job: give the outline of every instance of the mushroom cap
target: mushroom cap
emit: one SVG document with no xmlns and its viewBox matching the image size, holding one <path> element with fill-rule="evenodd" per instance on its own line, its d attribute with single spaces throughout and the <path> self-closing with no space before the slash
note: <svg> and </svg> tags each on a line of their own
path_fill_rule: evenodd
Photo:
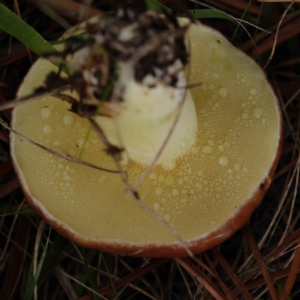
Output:
<svg viewBox="0 0 300 300">
<path fill-rule="evenodd" d="M 224 241 L 247 222 L 253 211 L 259 204 L 270 183 L 280 156 L 282 140 L 282 121 L 278 102 L 260 67 L 251 59 L 230 44 L 219 32 L 200 24 L 192 24 L 188 32 L 191 48 L 189 83 L 201 83 L 200 87 L 190 89 L 194 100 L 198 122 L 196 142 L 187 153 L 168 166 L 156 165 L 138 189 L 140 199 L 171 225 L 193 253 L 204 251 Z M 103 172 L 89 167 L 65 160 L 23 140 L 11 133 L 11 155 L 28 203 L 57 231 L 80 245 L 125 255 L 157 257 L 175 257 L 188 255 L 185 248 L 164 224 L 142 209 L 133 198 L 127 195 L 119 175 Z M 88 121 L 68 111 L 69 104 L 50 96 L 20 105 L 13 110 L 12 127 L 25 136 L 44 146 L 78 158 L 82 152 L 82 160 L 109 169 L 116 169 L 113 160 L 105 153 L 103 145 L 93 131 L 84 145 L 89 126 Z M 41 59 L 36 62 L 27 75 L 19 90 L 18 97 L 32 93 L 34 89 L 42 84 L 47 74 L 55 68 L 50 62 Z M 128 171 L 130 184 L 140 177 L 145 168 L 136 162 L 123 160 L 123 166 Z"/>
</svg>

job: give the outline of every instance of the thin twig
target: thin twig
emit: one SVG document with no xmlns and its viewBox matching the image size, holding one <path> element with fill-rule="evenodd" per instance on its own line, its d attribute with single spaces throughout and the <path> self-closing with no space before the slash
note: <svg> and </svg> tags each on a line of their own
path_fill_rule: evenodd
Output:
<svg viewBox="0 0 300 300">
<path fill-rule="evenodd" d="M 53 94 L 59 93 L 67 90 L 68 88 L 69 90 L 70 85 L 68 84 L 69 85 L 64 85 L 58 88 L 51 89 L 41 93 L 35 93 L 19 98 L 15 99 L 5 103 L 1 103 L 0 106 L 0 111 L 8 109 L 13 108 L 21 104 L 26 103 L 37 100 L 45 96 L 50 96 Z"/>
<path fill-rule="evenodd" d="M 33 279 L 36 275 L 38 262 L 38 255 L 40 243 L 42 236 L 43 231 L 45 224 L 44 220 L 41 220 L 38 229 L 36 236 L 34 249 L 33 264 Z M 34 300 L 38 300 L 37 291 L 37 285 L 35 285 L 34 290 Z"/>
<path fill-rule="evenodd" d="M 197 268 L 192 264 L 188 258 L 175 258 L 176 261 L 192 276 L 196 278 L 198 282 L 204 286 L 214 297 L 217 300 L 225 300 L 224 295 L 222 295 L 210 280 Z"/>
<path fill-rule="evenodd" d="M 34 145 L 47 152 L 57 156 L 65 160 L 79 164 L 102 171 L 110 173 L 118 174 L 120 172 L 116 170 L 115 170 L 105 169 L 107 168 L 102 168 L 93 164 L 91 164 L 85 161 L 83 161 L 72 156 L 67 155 L 58 151 L 48 148 L 38 143 L 37 143 L 30 139 L 13 129 L 9 126 L 0 118 L 0 124 L 5 128 L 26 141 L 33 145 Z"/>
<path fill-rule="evenodd" d="M 277 40 L 280 28 L 283 21 L 287 13 L 290 9 L 291 7 L 295 2 L 295 0 L 293 0 L 288 6 L 284 12 L 279 22 L 278 26 L 276 30 L 274 41 L 274 42 L 271 53 L 268 59 L 268 60 L 264 66 L 263 69 L 265 69 L 272 59 L 275 52 L 276 47 L 277 43 Z"/>
<path fill-rule="evenodd" d="M 126 174 L 122 169 L 120 162 L 120 154 L 112 154 L 112 157 L 115 163 L 121 177 L 121 179 L 126 189 L 127 193 L 135 199 L 137 204 L 146 212 L 158 221 L 162 223 L 173 235 L 180 243 L 186 251 L 188 255 L 192 257 L 193 255 L 189 248 L 188 248 L 186 244 L 175 229 L 164 219 L 153 210 L 145 203 L 139 198 L 138 194 L 129 183 Z M 98 136 L 107 148 L 108 150 L 112 146 L 108 140 L 100 126 L 92 119 L 94 118 L 89 118 L 90 123 Z"/>
<path fill-rule="evenodd" d="M 253 298 L 250 294 L 249 292 L 241 281 L 236 274 L 232 269 L 228 263 L 217 249 L 216 247 L 212 249 L 211 250 L 214 256 L 220 264 L 224 270 L 228 275 L 230 278 L 234 283 L 236 287 L 240 292 L 246 300 L 252 300 Z"/>
<path fill-rule="evenodd" d="M 285 229 L 280 240 L 278 244 L 281 244 L 284 239 L 285 238 L 287 233 L 289 229 L 289 227 L 292 217 L 292 215 L 294 211 L 294 207 L 297 194 L 298 190 L 299 178 L 299 165 L 298 163 L 296 169 L 296 173 L 295 186 L 294 191 L 291 203 L 291 209 L 290 207 L 287 223 Z"/>
<path fill-rule="evenodd" d="M 258 246 L 256 242 L 248 225 L 245 225 L 243 229 L 249 245 L 251 249 L 259 267 L 262 274 L 265 279 L 270 294 L 272 298 L 272 300 L 276 300 L 279 299 L 274 286 L 269 272 L 268 271 L 265 263 L 261 254 Z"/>
</svg>

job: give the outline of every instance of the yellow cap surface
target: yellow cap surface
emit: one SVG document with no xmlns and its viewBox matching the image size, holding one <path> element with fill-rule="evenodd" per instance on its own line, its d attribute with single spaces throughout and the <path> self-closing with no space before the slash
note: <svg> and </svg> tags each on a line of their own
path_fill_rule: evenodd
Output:
<svg viewBox="0 0 300 300">
<path fill-rule="evenodd" d="M 184 240 L 194 240 L 219 227 L 248 199 L 252 196 L 269 172 L 276 156 L 280 137 L 280 116 L 277 101 L 262 71 L 251 59 L 228 43 L 226 39 L 216 31 L 199 24 L 191 26 L 189 33 L 191 44 L 190 83 L 201 83 L 201 86 L 190 90 L 195 104 L 198 121 L 198 128 L 196 142 L 184 156 L 163 166 L 157 165 L 138 189 L 141 199 L 172 226 Z M 58 220 L 57 226 L 63 226 L 76 235 L 88 241 L 105 243 L 150 244 L 164 245 L 178 242 L 169 230 L 161 223 L 140 208 L 133 198 L 125 195 L 125 190 L 119 175 L 106 173 L 64 160 L 46 152 L 13 135 L 12 140 L 12 153 L 17 170 L 27 192 L 31 196 L 34 206 L 38 206 L 49 219 Z M 68 111 L 69 104 L 49 96 L 37 101 L 18 106 L 13 113 L 13 128 L 29 138 L 45 146 L 78 158 L 89 128 L 89 122 Z M 112 160 L 104 151 L 104 147 L 95 134 L 91 132 L 81 159 L 105 168 L 116 169 Z M 54 67 L 46 60 L 39 60 L 26 77 L 20 91 L 19 96 L 31 93 L 34 87 L 41 85 L 45 77 Z M 145 168 L 132 161 L 128 165 L 125 161 L 122 167 L 127 168 L 131 184 L 137 180 Z"/>
</svg>

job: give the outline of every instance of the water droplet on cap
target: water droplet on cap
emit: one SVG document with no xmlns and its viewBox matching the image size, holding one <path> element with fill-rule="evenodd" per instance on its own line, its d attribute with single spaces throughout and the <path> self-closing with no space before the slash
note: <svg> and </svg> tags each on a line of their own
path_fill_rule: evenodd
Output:
<svg viewBox="0 0 300 300">
<path fill-rule="evenodd" d="M 226 149 L 225 148 L 223 145 L 219 145 L 218 148 L 219 151 L 222 152 Z"/>
<path fill-rule="evenodd" d="M 87 142 L 85 138 L 81 138 L 77 140 L 76 144 L 80 149 L 87 148 L 89 144 L 88 141 Z"/>
<path fill-rule="evenodd" d="M 227 166 L 229 163 L 229 159 L 227 157 L 223 156 L 222 155 L 219 159 L 219 164 L 223 166 Z"/>
<path fill-rule="evenodd" d="M 63 121 L 64 125 L 68 126 L 72 125 L 74 121 L 74 117 L 70 115 L 65 115 L 63 119 Z"/>
<path fill-rule="evenodd" d="M 202 149 L 202 151 L 203 153 L 208 154 L 212 152 L 212 148 L 209 146 L 204 146 Z"/>
<path fill-rule="evenodd" d="M 43 107 L 40 112 L 40 115 L 42 119 L 49 119 L 52 114 L 52 110 L 48 107 Z"/>
<path fill-rule="evenodd" d="M 237 171 L 239 171 L 241 167 L 242 166 L 238 163 L 235 163 L 234 165 L 234 169 Z"/>
<path fill-rule="evenodd" d="M 219 89 L 219 95 L 222 97 L 226 97 L 228 94 L 228 90 L 226 88 L 223 88 Z"/>
<path fill-rule="evenodd" d="M 160 209 L 161 206 L 160 203 L 156 202 L 154 205 L 154 211 L 157 213 Z"/>
<path fill-rule="evenodd" d="M 155 188 L 155 191 L 154 192 L 156 196 L 158 196 L 162 195 L 163 191 L 163 189 L 159 187 Z"/>
<path fill-rule="evenodd" d="M 50 125 L 47 125 L 43 126 L 43 132 L 46 134 L 48 134 L 52 132 L 52 126 Z"/>
<path fill-rule="evenodd" d="M 263 113 L 263 109 L 259 108 L 255 108 L 253 111 L 254 117 L 256 118 L 260 118 L 261 117 Z"/>
<path fill-rule="evenodd" d="M 174 170 L 176 167 L 176 161 L 170 161 L 162 163 L 162 165 L 161 165 L 164 170 L 169 171 Z"/>
<path fill-rule="evenodd" d="M 57 140 L 56 141 L 55 140 L 53 144 L 56 148 L 57 147 L 61 146 L 61 142 Z"/>
<path fill-rule="evenodd" d="M 165 221 L 169 222 L 171 219 L 170 213 L 169 215 L 167 212 L 164 216 Z"/>
<path fill-rule="evenodd" d="M 242 119 L 246 120 L 247 118 L 248 120 L 249 115 L 247 113 L 243 113 L 242 115 Z"/>
</svg>

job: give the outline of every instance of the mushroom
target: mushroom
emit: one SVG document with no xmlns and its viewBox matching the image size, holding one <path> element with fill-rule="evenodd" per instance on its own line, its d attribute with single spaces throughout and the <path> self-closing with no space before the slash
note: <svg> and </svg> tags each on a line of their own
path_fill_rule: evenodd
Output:
<svg viewBox="0 0 300 300">
<path fill-rule="evenodd" d="M 252 212 L 259 204 L 270 183 L 279 159 L 282 139 L 282 124 L 280 110 L 277 100 L 261 69 L 255 62 L 233 46 L 218 32 L 199 23 L 189 25 L 187 34 L 190 40 L 191 53 L 189 83 L 201 83 L 200 87 L 192 88 L 186 93 L 179 120 L 166 148 L 149 174 L 137 188 L 140 199 L 175 230 L 191 252 L 197 253 L 221 243 L 247 222 Z M 139 206 L 131 196 L 127 195 L 119 175 L 101 171 L 63 159 L 40 148 L 11 133 L 11 153 L 16 171 L 28 202 L 55 230 L 81 245 L 125 255 L 157 257 L 175 257 L 187 255 L 185 247 L 165 225 Z M 174 88 L 164 88 L 158 85 L 153 89 L 136 84 L 131 77 L 124 93 L 120 111 L 106 107 L 114 117 L 97 116 L 96 121 L 101 127 L 112 144 L 125 147 L 121 164 L 128 174 L 131 185 L 138 179 L 155 156 L 176 118 L 180 101 L 168 95 L 174 93 Z M 90 126 L 87 120 L 69 111 L 70 104 L 51 96 L 46 96 L 41 99 L 20 105 L 13 110 L 12 127 L 25 136 L 46 147 L 83 160 L 108 169 L 115 169 L 115 164 L 94 131 L 87 136 Z M 47 74 L 55 68 L 49 61 L 39 59 L 27 74 L 19 90 L 18 97 L 32 93 L 36 87 L 42 85 Z M 150 99 L 160 100 L 153 105 L 145 100 L 150 92 Z M 171 102 L 164 104 L 164 98 Z M 144 79 L 151 82 L 153 78 Z"/>
</svg>

